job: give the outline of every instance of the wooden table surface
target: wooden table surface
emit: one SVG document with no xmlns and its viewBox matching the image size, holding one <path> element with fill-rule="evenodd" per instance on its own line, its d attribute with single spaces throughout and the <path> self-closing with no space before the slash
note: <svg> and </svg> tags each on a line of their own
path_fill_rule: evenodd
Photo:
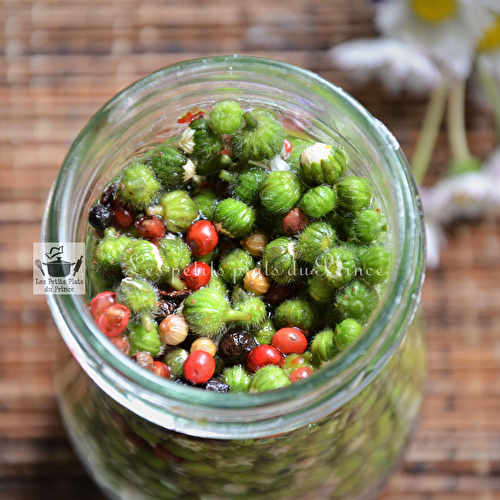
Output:
<svg viewBox="0 0 500 500">
<path fill-rule="evenodd" d="M 0 25 L 3 30 L 4 51 L 0 59 L 0 496 L 1 500 L 103 500 L 71 452 L 58 414 L 51 380 L 57 332 L 43 297 L 32 295 L 32 243 L 39 240 L 40 221 L 47 193 L 71 141 L 93 113 L 118 90 L 154 70 L 180 60 L 209 54 L 244 53 L 273 57 L 308 68 L 346 88 L 394 132 L 408 155 L 412 153 L 426 100 L 408 95 L 388 98 L 376 84 L 360 90 L 330 64 L 327 52 L 332 45 L 351 38 L 374 35 L 369 3 L 362 0 L 232 0 L 191 0 L 158 2 L 151 0 L 43 0 L 4 0 L 0 10 Z M 428 273 L 423 296 L 423 309 L 427 317 L 430 376 L 421 420 L 405 458 L 404 468 L 389 481 L 382 500 L 500 500 L 500 224 L 492 219 L 474 224 L 462 223 L 448 229 L 448 243 L 439 270 Z M 491 117 L 469 98 L 467 123 L 472 152 L 484 159 L 496 146 Z M 436 179 L 445 167 L 449 154 L 442 130 L 427 184 Z"/>
</svg>

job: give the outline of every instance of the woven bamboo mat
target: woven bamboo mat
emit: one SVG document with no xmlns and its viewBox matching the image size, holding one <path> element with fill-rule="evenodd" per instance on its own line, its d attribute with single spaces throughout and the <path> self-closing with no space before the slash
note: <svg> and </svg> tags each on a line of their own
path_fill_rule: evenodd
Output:
<svg viewBox="0 0 500 500">
<path fill-rule="evenodd" d="M 69 446 L 57 412 L 52 382 L 56 330 L 43 298 L 32 294 L 32 242 L 39 241 L 39 225 L 46 195 L 71 141 L 92 114 L 110 97 L 126 85 L 152 71 L 176 61 L 207 54 L 246 53 L 276 58 L 308 68 L 346 88 L 395 133 L 407 154 L 411 156 L 426 100 L 406 95 L 389 99 L 376 84 L 360 90 L 330 65 L 326 52 L 334 44 L 354 37 L 374 35 L 368 3 L 363 0 L 230 0 L 137 1 L 133 0 L 44 0 L 4 0 L 0 12 L 4 51 L 0 57 L 0 499 L 5 500 L 103 500 L 80 467 Z M 429 273 L 424 289 L 423 308 L 427 318 L 430 374 L 421 422 L 405 457 L 403 470 L 391 478 L 381 499 L 387 500 L 500 500 L 500 225 L 492 220 L 473 225 L 463 223 L 449 229 L 449 241 L 440 270 Z M 468 133 L 473 153 L 484 158 L 495 147 L 491 117 L 471 100 L 468 105 Z M 435 180 L 443 170 L 449 155 L 443 130 L 427 182 Z"/>
</svg>

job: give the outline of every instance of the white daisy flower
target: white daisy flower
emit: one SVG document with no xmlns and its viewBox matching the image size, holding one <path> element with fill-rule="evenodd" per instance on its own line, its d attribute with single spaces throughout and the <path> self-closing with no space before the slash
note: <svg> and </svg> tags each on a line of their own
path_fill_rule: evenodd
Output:
<svg viewBox="0 0 500 500">
<path fill-rule="evenodd" d="M 398 93 L 405 88 L 419 94 L 428 92 L 442 84 L 442 78 L 439 70 L 432 60 L 416 47 L 395 38 L 379 38 L 377 39 L 358 39 L 341 44 L 331 49 L 329 55 L 333 63 L 340 68 L 349 72 L 351 79 L 360 84 L 364 84 L 373 79 L 378 79 L 388 92 Z"/>
<path fill-rule="evenodd" d="M 384 0 L 376 4 L 376 24 L 383 34 L 387 36 L 394 36 L 420 48 L 457 79 L 465 79 L 469 76 L 475 52 L 476 44 L 481 37 L 485 28 L 491 25 L 494 19 L 494 12 L 500 12 L 500 6 L 497 0 Z"/>
<path fill-rule="evenodd" d="M 187 127 L 183 132 L 179 141 L 179 148 L 183 150 L 187 154 L 193 153 L 195 146 L 194 137 L 195 130 L 189 127 Z"/>
<path fill-rule="evenodd" d="M 188 182 L 189 180 L 194 178 L 196 174 L 196 162 L 194 162 L 190 159 L 188 159 L 186 163 L 183 167 L 184 170 L 183 179 L 184 182 Z"/>
</svg>

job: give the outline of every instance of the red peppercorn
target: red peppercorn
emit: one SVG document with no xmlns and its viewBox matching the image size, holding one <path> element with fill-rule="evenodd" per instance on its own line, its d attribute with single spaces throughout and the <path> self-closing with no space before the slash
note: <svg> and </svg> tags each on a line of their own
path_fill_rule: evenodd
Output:
<svg viewBox="0 0 500 500">
<path fill-rule="evenodd" d="M 170 375 L 169 369 L 167 365 L 159 361 L 155 361 L 153 365 L 153 367 L 151 371 L 156 375 L 160 377 L 167 378 L 169 378 L 169 373 Z"/>
<path fill-rule="evenodd" d="M 113 337 L 123 332 L 127 326 L 130 314 L 130 310 L 125 306 L 121 304 L 114 304 L 106 309 L 96 320 L 96 323 L 100 331 L 109 337 Z"/>
<path fill-rule="evenodd" d="M 189 381 L 195 384 L 199 384 L 207 382 L 211 378 L 215 371 L 216 365 L 214 358 L 207 352 L 202 350 L 192 351 L 186 359 L 183 366 L 184 377 Z"/>
<path fill-rule="evenodd" d="M 307 217 L 299 208 L 295 208 L 286 215 L 284 217 L 282 221 L 282 226 L 285 233 L 290 236 L 300 234 L 307 226 L 309 222 Z"/>
<path fill-rule="evenodd" d="M 166 227 L 164 222 L 161 217 L 156 215 L 146 216 L 141 217 L 135 222 L 135 226 L 140 235 L 144 238 L 149 239 L 159 239 L 164 237 L 166 233 Z"/>
<path fill-rule="evenodd" d="M 208 254 L 213 251 L 217 244 L 219 239 L 217 231 L 211 221 L 206 220 L 202 220 L 194 223 L 188 230 L 186 236 L 186 242 L 194 256 L 203 256 Z"/>
<path fill-rule="evenodd" d="M 285 159 L 287 158 L 292 150 L 293 147 L 291 142 L 287 139 L 284 139 L 284 143 L 283 147 L 284 151 L 285 154 L 283 155 Z"/>
<path fill-rule="evenodd" d="M 110 339 L 111 343 L 121 352 L 127 356 L 129 355 L 130 349 L 130 343 L 129 339 L 126 335 L 122 334 L 120 334 Z"/>
<path fill-rule="evenodd" d="M 301 354 L 306 351 L 308 342 L 303 332 L 296 328 L 286 327 L 278 330 L 274 335 L 272 339 L 272 345 L 281 351 L 284 355 L 293 354 Z"/>
<path fill-rule="evenodd" d="M 180 278 L 186 285 L 186 286 L 192 290 L 197 290 L 202 287 L 208 284 L 210 280 L 211 276 L 211 269 L 209 265 L 203 262 L 194 262 L 186 267 L 181 274 Z"/>
<path fill-rule="evenodd" d="M 274 347 L 266 344 L 262 344 L 251 350 L 248 354 L 245 361 L 249 370 L 254 372 L 263 367 L 269 365 L 273 365 L 282 366 L 284 359 L 283 355 Z"/>
<path fill-rule="evenodd" d="M 94 319 L 96 319 L 109 307 L 117 302 L 116 295 L 114 292 L 109 291 L 105 291 L 98 294 L 90 301 L 89 305 Z"/>
<path fill-rule="evenodd" d="M 289 377 L 291 382 L 293 383 L 306 378 L 313 374 L 314 370 L 309 366 L 303 366 L 293 371 Z"/>
<path fill-rule="evenodd" d="M 112 205 L 114 212 L 114 225 L 117 229 L 126 230 L 131 226 L 134 221 L 134 217 L 133 213 L 129 207 L 128 207 L 122 202 L 118 200 L 115 200 Z"/>
</svg>

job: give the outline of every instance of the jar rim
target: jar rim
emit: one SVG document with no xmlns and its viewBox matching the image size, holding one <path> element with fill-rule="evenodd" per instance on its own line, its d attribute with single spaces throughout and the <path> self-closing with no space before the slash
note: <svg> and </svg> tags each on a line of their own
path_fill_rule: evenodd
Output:
<svg viewBox="0 0 500 500">
<path fill-rule="evenodd" d="M 398 204 L 398 239 L 395 243 L 398 254 L 384 304 L 370 321 L 362 337 L 349 349 L 329 362 L 305 381 L 278 390 L 254 394 L 219 394 L 173 383 L 147 372 L 119 353 L 110 342 L 106 342 L 90 317 L 81 296 L 47 294 L 47 301 L 63 338 L 77 360 L 91 378 L 103 389 L 122 404 L 134 405 L 132 410 L 151 420 L 162 421 L 162 425 L 175 429 L 179 427 L 193 435 L 217 435 L 216 427 L 220 424 L 234 427 L 234 435 L 241 435 L 242 426 L 253 422 L 255 429 L 245 434 L 259 433 L 257 422 L 269 422 L 278 418 L 288 420 L 288 427 L 298 426 L 293 416 L 307 408 L 312 416 L 331 407 L 332 394 L 336 394 L 336 404 L 366 386 L 396 349 L 401 339 L 397 332 L 406 331 L 413 318 L 419 301 L 424 275 L 425 236 L 422 212 L 416 186 L 405 158 L 396 140 L 386 127 L 340 87 L 305 69 L 280 61 L 252 56 L 230 55 L 187 60 L 159 70 L 134 83 L 113 97 L 93 116 L 74 142 L 55 181 L 47 202 L 42 228 L 42 241 L 68 241 L 67 210 L 73 208 L 68 190 L 69 182 L 78 166 L 78 157 L 91 143 L 95 129 L 104 116 L 115 120 L 133 102 L 142 97 L 159 80 L 192 78 L 196 74 L 199 79 L 218 72 L 262 72 L 275 75 L 283 74 L 288 79 L 332 99 L 369 134 L 383 156 L 394 181 L 395 199 Z"/>
</svg>

